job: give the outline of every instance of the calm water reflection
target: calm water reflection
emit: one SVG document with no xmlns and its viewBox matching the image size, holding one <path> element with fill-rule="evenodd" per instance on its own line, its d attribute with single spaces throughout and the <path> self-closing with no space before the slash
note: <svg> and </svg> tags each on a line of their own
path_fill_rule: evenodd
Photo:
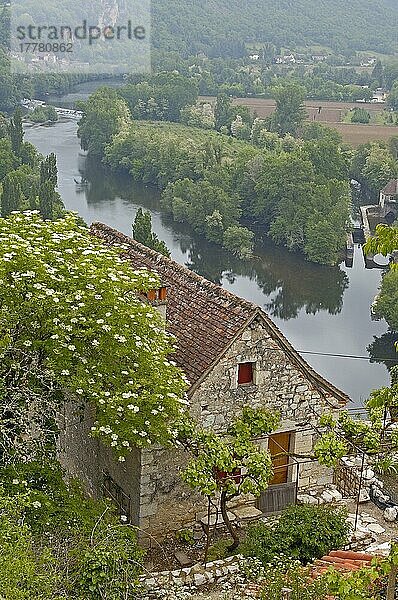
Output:
<svg viewBox="0 0 398 600">
<path fill-rule="evenodd" d="M 44 154 L 54 152 L 58 155 L 59 189 L 67 208 L 78 211 L 87 222 L 102 221 L 130 235 L 132 223 L 139 206 L 151 210 L 154 232 L 167 243 L 174 259 L 239 295 L 265 308 L 283 332 L 298 350 L 305 352 L 326 353 L 372 357 L 372 360 L 395 356 L 392 346 L 394 335 L 386 336 L 387 328 L 385 322 L 373 322 L 370 318 L 370 307 L 380 282 L 380 271 L 365 271 L 360 247 L 355 250 L 354 269 L 346 269 L 344 265 L 332 269 L 312 265 L 265 240 L 256 249 L 256 259 L 249 262 L 239 261 L 218 247 L 198 237 L 187 227 L 175 223 L 161 213 L 158 193 L 154 190 L 105 173 L 101 166 L 86 165 L 86 175 L 90 183 L 89 188 L 79 193 L 73 180 L 80 176 L 84 161 L 79 156 L 79 143 L 76 136 L 76 123 L 67 122 L 48 127 L 34 127 L 26 130 L 26 139 L 31 142 Z M 385 363 L 357 359 L 353 360 L 305 354 L 305 359 L 337 386 L 349 393 L 356 404 L 362 403 L 371 390 L 389 382 Z"/>
</svg>

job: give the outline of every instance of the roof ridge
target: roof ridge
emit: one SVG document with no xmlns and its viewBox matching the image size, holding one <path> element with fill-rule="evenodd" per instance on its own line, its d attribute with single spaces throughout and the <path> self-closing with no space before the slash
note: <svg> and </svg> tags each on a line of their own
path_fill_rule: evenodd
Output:
<svg viewBox="0 0 398 600">
<path fill-rule="evenodd" d="M 144 245 L 133 238 L 103 223 L 97 222 L 93 222 L 89 231 L 100 231 L 110 233 L 120 240 L 122 245 L 126 244 L 135 247 L 148 256 L 152 257 L 157 262 L 171 265 L 180 271 L 189 275 L 192 279 L 196 279 L 200 283 L 218 292 L 218 294 L 236 302 L 245 307 L 254 311 L 258 311 L 261 307 L 231 292 L 191 270 L 187 267 L 168 257 Z"/>
</svg>

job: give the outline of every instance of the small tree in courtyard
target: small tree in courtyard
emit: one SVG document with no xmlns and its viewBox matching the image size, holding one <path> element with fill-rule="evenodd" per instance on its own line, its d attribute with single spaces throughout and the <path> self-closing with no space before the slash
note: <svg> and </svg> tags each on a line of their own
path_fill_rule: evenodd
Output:
<svg viewBox="0 0 398 600">
<path fill-rule="evenodd" d="M 245 406 L 242 416 L 223 434 L 196 428 L 191 422 L 186 422 L 180 427 L 179 441 L 190 454 L 192 458 L 183 474 L 183 479 L 189 486 L 208 498 L 217 498 L 222 517 L 227 528 L 233 539 L 233 543 L 228 550 L 233 551 L 239 546 L 240 541 L 238 533 L 229 518 L 227 504 L 235 498 L 243 494 L 252 494 L 258 497 L 261 492 L 266 490 L 273 473 L 271 454 L 266 450 L 261 450 L 254 439 L 267 435 L 277 428 L 280 420 L 278 415 L 266 409 L 255 410 Z"/>
</svg>

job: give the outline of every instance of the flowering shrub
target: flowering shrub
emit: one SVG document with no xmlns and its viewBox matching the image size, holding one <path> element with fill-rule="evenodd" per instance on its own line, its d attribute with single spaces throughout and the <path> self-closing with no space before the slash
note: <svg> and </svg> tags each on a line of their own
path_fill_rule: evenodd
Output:
<svg viewBox="0 0 398 600">
<path fill-rule="evenodd" d="M 141 447 L 173 439 L 173 423 L 186 409 L 185 391 L 188 383 L 182 373 L 168 358 L 173 349 L 173 340 L 165 331 L 163 320 L 156 310 L 139 299 L 139 293 L 156 287 L 159 283 L 156 277 L 143 270 L 134 270 L 129 262 L 123 260 L 118 252 L 100 243 L 70 214 L 55 222 L 43 221 L 37 213 L 16 213 L 5 219 L 0 219 L 0 433 L 6 454 L 37 452 L 37 445 L 44 452 L 49 441 L 43 433 L 55 430 L 55 413 L 65 394 L 95 405 L 97 421 L 91 433 L 115 450 L 121 462 L 134 445 Z"/>
</svg>

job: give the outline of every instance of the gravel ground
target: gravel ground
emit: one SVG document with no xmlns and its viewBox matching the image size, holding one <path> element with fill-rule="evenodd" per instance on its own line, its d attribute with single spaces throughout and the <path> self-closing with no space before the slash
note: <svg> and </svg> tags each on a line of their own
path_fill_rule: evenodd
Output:
<svg viewBox="0 0 398 600">
<path fill-rule="evenodd" d="M 252 585 L 241 585 L 227 583 L 223 583 L 218 586 L 185 592 L 172 593 L 163 600 L 248 600 L 258 598 L 258 594 L 256 594 L 256 587 Z M 386 531 L 382 534 L 377 535 L 377 544 L 382 544 L 398 538 L 398 523 L 389 523 L 384 520 L 382 511 L 371 502 L 368 502 L 359 506 L 359 517 L 364 514 L 373 517 Z M 348 511 L 352 516 L 356 511 L 356 502 L 350 502 L 346 504 Z M 171 546 L 175 545 L 180 546 L 174 542 Z"/>
<path fill-rule="evenodd" d="M 359 515 L 365 513 L 375 518 L 380 525 L 386 530 L 384 534 L 377 535 L 377 542 L 381 544 L 385 542 L 390 542 L 391 539 L 398 538 L 398 522 L 390 523 L 386 522 L 383 517 L 383 512 L 372 502 L 366 502 L 368 503 L 361 504 L 359 508 Z M 355 514 L 356 510 L 356 502 L 351 502 L 346 505 L 350 514 Z"/>
</svg>

